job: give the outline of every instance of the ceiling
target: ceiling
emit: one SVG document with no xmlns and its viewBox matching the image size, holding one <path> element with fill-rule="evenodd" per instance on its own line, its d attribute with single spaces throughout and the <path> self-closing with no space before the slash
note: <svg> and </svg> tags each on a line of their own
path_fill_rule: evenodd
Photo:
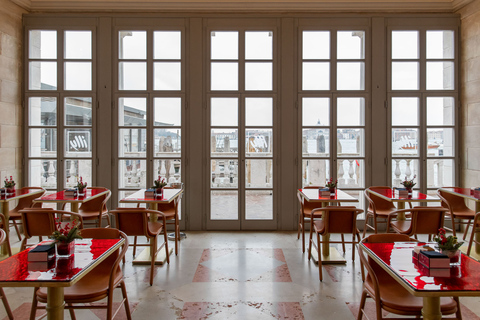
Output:
<svg viewBox="0 0 480 320">
<path fill-rule="evenodd" d="M 188 12 L 314 12 L 433 12 L 453 13 L 459 10 L 469 3 L 480 0 L 354 0 L 248 0 L 147 0 L 140 1 L 135 0 L 10 0 L 30 12 L 153 12 L 171 12 L 175 11 Z"/>
</svg>

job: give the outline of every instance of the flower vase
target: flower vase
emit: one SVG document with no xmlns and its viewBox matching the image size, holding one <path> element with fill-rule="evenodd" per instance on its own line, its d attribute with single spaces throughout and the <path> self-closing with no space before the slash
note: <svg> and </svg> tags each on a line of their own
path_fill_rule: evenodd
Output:
<svg viewBox="0 0 480 320">
<path fill-rule="evenodd" d="M 75 242 L 73 241 L 69 242 L 57 242 L 56 244 L 57 254 L 60 258 L 63 257 L 68 257 L 74 253 L 75 246 Z"/>
<path fill-rule="evenodd" d="M 412 194 L 412 188 L 406 188 L 408 195 L 411 196 Z"/>
<path fill-rule="evenodd" d="M 85 188 L 79 188 L 78 191 L 78 196 L 84 196 L 85 194 Z"/>
<path fill-rule="evenodd" d="M 6 189 L 6 193 L 10 195 L 16 194 L 15 193 L 15 187 L 7 187 Z"/>
<path fill-rule="evenodd" d="M 331 196 L 335 196 L 336 192 L 336 188 L 329 188 L 330 194 Z"/>
<path fill-rule="evenodd" d="M 70 256 L 57 259 L 56 262 L 56 267 L 55 272 L 58 274 L 68 274 L 73 270 L 75 263 L 75 259 L 74 255 L 70 255 Z"/>
<path fill-rule="evenodd" d="M 155 197 L 161 197 L 159 198 L 163 197 L 163 188 L 156 188 L 155 191 Z"/>
<path fill-rule="evenodd" d="M 461 265 L 461 250 L 441 250 L 441 253 L 446 255 L 449 257 L 450 261 L 450 266 L 457 266 Z"/>
</svg>

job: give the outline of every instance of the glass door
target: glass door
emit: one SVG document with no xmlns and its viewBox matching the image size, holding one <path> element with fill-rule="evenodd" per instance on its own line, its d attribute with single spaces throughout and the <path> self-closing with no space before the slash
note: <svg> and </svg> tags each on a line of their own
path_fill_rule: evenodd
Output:
<svg viewBox="0 0 480 320">
<path fill-rule="evenodd" d="M 276 229 L 276 216 L 274 212 L 274 109 L 275 104 L 274 85 L 274 59 L 273 55 L 274 35 L 273 30 L 236 30 L 232 31 L 210 30 L 210 89 L 208 102 L 209 126 L 209 179 L 208 184 L 210 192 L 207 229 Z"/>
</svg>

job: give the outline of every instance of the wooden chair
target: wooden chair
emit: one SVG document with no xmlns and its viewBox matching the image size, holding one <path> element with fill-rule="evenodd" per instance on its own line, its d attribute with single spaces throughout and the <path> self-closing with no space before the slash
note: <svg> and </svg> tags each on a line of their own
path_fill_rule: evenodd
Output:
<svg viewBox="0 0 480 320">
<path fill-rule="evenodd" d="M 448 210 L 442 207 L 427 207 L 417 206 L 411 209 L 404 209 L 395 211 L 391 213 L 392 217 L 401 212 L 412 212 L 411 220 L 392 220 L 390 223 L 390 227 L 397 233 L 415 237 L 416 240 L 418 234 L 425 234 L 429 236 L 429 242 L 431 239 L 431 235 L 435 235 L 438 234 L 438 230 L 444 226 L 444 215 Z"/>
<path fill-rule="evenodd" d="M 5 231 L 6 230 L 0 229 L 1 230 L 5 233 L 5 237 L 4 238 L 1 242 L 0 245 L 3 245 L 5 242 L 6 246 L 7 244 L 8 256 L 11 256 L 12 255 L 11 248 L 10 244 L 9 239 Z M 0 212 L 1 226 L 3 228 L 8 227 L 8 222 L 6 221 L 6 217 L 1 213 Z"/>
<path fill-rule="evenodd" d="M 107 222 L 107 226 L 105 227 L 110 227 L 111 223 L 109 214 L 107 206 L 107 203 L 111 196 L 111 191 L 106 188 L 100 187 L 91 187 L 87 189 L 95 189 L 100 191 L 98 192 L 107 191 L 106 194 L 83 203 L 80 205 L 78 213 L 82 218 L 84 223 L 88 223 L 93 221 L 95 223 L 94 227 L 102 227 L 102 219 L 106 218 Z M 71 218 L 68 216 L 61 216 L 62 221 Z M 65 208 L 66 202 L 62 208 L 63 209 Z"/>
<path fill-rule="evenodd" d="M 317 203 L 310 202 L 305 200 L 305 198 L 301 196 L 300 192 L 297 192 L 297 197 L 300 204 L 300 210 L 298 226 L 298 230 L 297 239 L 300 239 L 300 234 L 302 234 L 302 252 L 305 252 L 305 223 L 312 219 L 312 210 L 321 207 L 321 204 Z M 313 219 L 317 219 L 321 218 L 322 214 L 323 213 L 319 212 L 313 216 Z M 303 189 L 318 189 L 320 186 L 307 186 Z"/>
<path fill-rule="evenodd" d="M 121 309 L 123 304 L 126 313 L 127 319 L 131 320 L 131 316 L 126 288 L 122 271 L 120 267 L 120 262 L 123 258 L 128 248 L 128 239 L 126 235 L 117 229 L 111 228 L 92 228 L 88 229 L 83 229 L 81 233 L 84 238 L 103 239 L 115 239 L 120 238 L 125 240 L 122 247 L 103 261 L 72 286 L 64 288 L 65 309 L 69 309 L 71 318 L 75 319 L 74 309 L 107 309 L 107 320 L 113 319 Z M 35 319 L 35 314 L 37 309 L 44 309 L 44 306 L 39 306 L 38 302 L 47 303 L 47 289 L 42 287 L 35 289 L 30 317 L 31 320 Z M 116 288 L 120 288 L 122 293 L 122 299 L 117 309 L 113 311 L 113 293 Z M 106 304 L 94 305 L 89 303 L 101 300 L 107 298 Z"/>
<path fill-rule="evenodd" d="M 168 225 L 173 225 L 174 231 L 175 250 L 175 254 L 178 255 L 178 249 L 180 238 L 180 230 L 179 221 L 178 206 L 181 200 L 183 193 L 181 193 L 175 200 L 170 203 L 163 204 L 161 203 L 158 204 L 157 210 L 163 213 L 166 219 Z M 174 189 L 171 187 L 164 187 L 164 189 Z"/>
<path fill-rule="evenodd" d="M 367 298 L 371 298 L 375 301 L 376 319 L 380 320 L 385 319 L 382 314 L 382 310 L 399 315 L 408 316 L 415 316 L 418 318 L 422 316 L 423 298 L 414 296 L 409 292 L 370 257 L 367 258 L 360 245 L 358 251 L 362 264 L 362 268 L 366 268 L 367 274 L 364 283 L 362 295 L 357 320 L 362 320 L 365 313 L 365 303 Z M 458 297 L 441 297 L 441 310 L 443 315 L 455 314 L 457 318 L 448 318 L 451 319 L 462 319 L 461 314 L 460 305 Z M 374 234 L 362 240 L 362 242 L 375 243 L 383 243 L 399 241 L 411 241 L 408 235 L 392 234 Z M 395 318 L 396 319 L 412 319 L 410 318 Z"/>
<path fill-rule="evenodd" d="M 447 230 L 452 232 L 455 237 L 456 235 L 456 224 L 460 225 L 465 224 L 466 226 L 465 231 L 463 236 L 463 240 L 465 240 L 471 223 L 475 217 L 475 211 L 470 209 L 466 206 L 464 198 L 457 195 L 446 192 L 439 189 L 437 192 L 438 197 L 442 200 L 442 207 L 448 208 L 447 217 L 452 221 L 452 229 L 444 227 Z"/>
<path fill-rule="evenodd" d="M 475 239 L 475 234 L 477 229 L 480 228 L 480 212 L 477 212 L 474 217 L 473 223 L 472 225 L 472 229 L 469 242 L 467 251 L 467 255 L 471 256 L 470 255 L 470 254 L 473 243 L 480 245 L 480 242 Z"/>
<path fill-rule="evenodd" d="M 6 310 L 9 319 L 12 320 L 14 319 L 13 314 L 8 303 L 8 301 L 2 287 L 0 287 L 0 298 L 2 301 Z M 10 246 L 8 242 L 8 238 L 6 232 L 2 229 L 0 229 L 0 245 L 3 245 L 6 241 L 8 244 L 9 252 L 9 256 L 11 256 Z M 2 218 L 2 222 L 5 223 L 5 218 L 3 214 L 0 214 Z"/>
<path fill-rule="evenodd" d="M 322 220 L 312 220 L 310 234 L 308 257 L 309 261 L 311 258 L 311 251 L 313 246 L 317 251 L 318 255 L 319 277 L 321 282 L 323 280 L 322 273 L 322 261 L 321 244 L 325 242 L 325 241 L 320 240 L 320 236 L 327 236 L 331 234 L 342 234 L 342 240 L 338 241 L 326 240 L 330 243 L 342 243 L 343 249 L 345 253 L 345 243 L 351 243 L 353 247 L 352 254 L 352 260 L 355 261 L 355 252 L 354 247 L 360 240 L 359 230 L 357 229 L 356 224 L 357 215 L 364 211 L 353 206 L 327 206 L 329 207 L 315 209 L 311 212 L 314 216 L 317 212 L 322 212 Z M 344 241 L 343 234 L 352 234 L 352 241 Z M 312 238 L 315 231 L 317 238 L 317 244 L 315 244 Z M 359 241 L 354 241 L 356 236 Z"/>
<path fill-rule="evenodd" d="M 390 214 L 397 209 L 393 203 L 382 198 L 370 192 L 370 188 L 381 189 L 391 189 L 390 187 L 384 186 L 377 186 L 373 187 L 367 188 L 364 192 L 365 197 L 369 203 L 365 218 L 365 224 L 363 230 L 363 237 L 365 237 L 367 229 L 372 229 L 376 235 L 378 232 L 378 223 L 385 223 L 387 228 L 386 232 L 388 232 L 388 227 L 390 223 Z M 372 219 L 373 223 L 372 224 L 368 224 L 369 219 Z"/>
<path fill-rule="evenodd" d="M 16 231 L 19 241 L 21 241 L 21 234 L 18 227 L 17 222 L 21 222 L 21 215 L 19 211 L 26 208 L 41 208 L 43 203 L 39 202 L 35 203 L 33 201 L 38 198 L 42 197 L 46 192 L 44 188 L 38 187 L 24 187 L 19 190 L 42 190 L 43 192 L 41 193 L 30 195 L 19 199 L 16 207 L 9 211 L 9 220 L 13 225 Z"/>
<path fill-rule="evenodd" d="M 116 210 L 112 210 L 111 213 L 114 214 L 118 229 L 119 229 L 129 236 L 144 236 L 151 242 L 148 244 L 139 244 L 135 243 L 133 244 L 134 250 L 134 257 L 135 255 L 136 246 L 149 246 L 151 255 L 150 284 L 151 286 L 153 283 L 153 276 L 155 264 L 155 259 L 159 251 L 164 247 L 165 248 L 167 263 L 170 263 L 169 256 L 167 233 L 165 226 L 166 226 L 166 217 L 162 212 L 158 211 L 141 208 L 117 208 Z M 164 243 L 157 248 L 157 236 L 162 233 L 164 234 Z M 158 221 L 154 222 L 149 221 L 149 214 L 157 214 L 159 219 Z"/>
<path fill-rule="evenodd" d="M 69 211 L 55 210 L 52 208 L 27 208 L 19 211 L 21 215 L 23 227 L 24 234 L 24 238 L 21 243 L 20 251 L 24 250 L 27 246 L 27 243 L 29 239 L 35 236 L 38 236 L 41 242 L 41 237 L 45 236 L 47 237 L 51 236 L 56 229 L 55 221 L 56 215 L 72 215 L 78 219 L 79 223 L 79 228 L 82 229 L 83 227 L 82 217 L 78 215 Z"/>
</svg>

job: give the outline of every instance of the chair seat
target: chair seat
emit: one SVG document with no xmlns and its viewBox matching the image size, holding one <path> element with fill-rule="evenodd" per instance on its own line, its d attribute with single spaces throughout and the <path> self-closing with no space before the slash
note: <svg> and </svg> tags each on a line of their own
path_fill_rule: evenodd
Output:
<svg viewBox="0 0 480 320">
<path fill-rule="evenodd" d="M 10 211 L 9 214 L 9 220 L 21 220 L 21 215 L 18 211 L 14 212 Z"/>
<path fill-rule="evenodd" d="M 163 227 L 163 223 L 159 222 L 160 221 L 153 222 L 149 221 L 148 224 L 148 228 L 149 236 L 151 236 L 151 237 L 159 234 L 161 231 Z"/>
<path fill-rule="evenodd" d="M 409 231 L 411 224 L 411 220 L 396 220 L 391 222 L 391 225 L 395 231 L 399 233 L 404 233 Z"/>
<path fill-rule="evenodd" d="M 98 219 L 98 215 L 99 215 L 98 211 L 88 212 L 90 211 L 81 211 L 81 210 L 77 213 L 80 215 L 81 215 L 83 220 L 91 220 Z M 64 216 L 63 214 L 62 220 L 70 220 L 70 215 L 66 214 Z M 102 217 L 107 215 L 109 213 L 106 211 L 102 213 Z"/>
<path fill-rule="evenodd" d="M 411 294 L 396 281 L 392 280 L 391 276 L 377 269 L 375 272 L 379 281 L 379 286 L 381 299 L 384 306 L 384 308 L 389 308 L 405 312 L 408 314 L 420 314 L 423 307 L 423 298 L 414 296 Z M 449 297 L 441 297 L 441 309 L 443 314 L 450 314 L 456 312 L 457 306 L 455 301 Z M 369 276 L 365 282 L 365 286 L 371 295 L 374 293 L 374 287 Z"/>
<path fill-rule="evenodd" d="M 325 231 L 325 224 L 323 220 L 315 220 L 314 223 L 314 228 L 316 228 L 317 232 L 321 234 L 323 234 Z"/>
<path fill-rule="evenodd" d="M 457 219 L 474 219 L 475 213 L 473 210 L 464 210 L 460 211 L 455 211 L 454 213 L 454 217 Z M 450 215 L 449 213 L 446 214 Z"/>
</svg>

